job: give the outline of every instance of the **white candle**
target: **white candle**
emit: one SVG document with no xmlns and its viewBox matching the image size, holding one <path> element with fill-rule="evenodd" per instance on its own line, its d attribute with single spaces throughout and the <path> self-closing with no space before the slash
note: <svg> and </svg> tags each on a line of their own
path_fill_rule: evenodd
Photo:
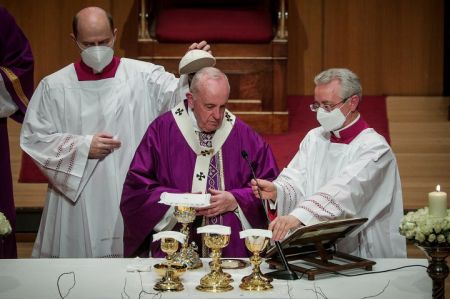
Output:
<svg viewBox="0 0 450 299">
<path fill-rule="evenodd" d="M 431 216 L 438 217 L 446 217 L 447 215 L 447 193 L 443 192 L 440 191 L 440 185 L 436 185 L 436 191 L 430 192 L 428 196 L 429 204 L 429 213 Z"/>
</svg>

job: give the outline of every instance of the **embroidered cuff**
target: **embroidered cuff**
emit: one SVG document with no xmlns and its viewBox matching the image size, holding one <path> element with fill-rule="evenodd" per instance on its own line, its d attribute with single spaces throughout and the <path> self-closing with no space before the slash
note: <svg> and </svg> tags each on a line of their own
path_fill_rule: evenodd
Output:
<svg viewBox="0 0 450 299">
<path fill-rule="evenodd" d="M 302 224 L 307 225 L 312 225 L 321 222 L 319 218 L 316 217 L 313 212 L 311 212 L 305 209 L 300 207 L 293 210 L 290 214 L 300 220 Z"/>
</svg>

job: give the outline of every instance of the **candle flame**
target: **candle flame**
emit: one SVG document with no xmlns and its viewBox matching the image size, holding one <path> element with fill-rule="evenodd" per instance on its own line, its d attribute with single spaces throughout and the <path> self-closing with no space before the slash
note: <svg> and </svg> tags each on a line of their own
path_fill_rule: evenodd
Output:
<svg viewBox="0 0 450 299">
<path fill-rule="evenodd" d="M 439 183 L 436 187 L 436 191 L 439 192 L 440 192 L 440 187 Z"/>
</svg>

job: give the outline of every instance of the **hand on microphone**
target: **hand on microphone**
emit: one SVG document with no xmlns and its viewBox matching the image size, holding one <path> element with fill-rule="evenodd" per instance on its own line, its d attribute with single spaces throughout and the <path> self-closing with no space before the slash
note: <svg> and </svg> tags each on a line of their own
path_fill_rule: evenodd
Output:
<svg viewBox="0 0 450 299">
<path fill-rule="evenodd" d="M 256 179 L 258 180 L 252 179 L 251 182 L 252 191 L 257 198 L 260 198 L 266 200 L 270 200 L 275 203 L 277 195 L 277 190 L 273 182 L 261 179 Z M 261 194 L 262 198 L 260 196 Z"/>
<path fill-rule="evenodd" d="M 274 219 L 269 225 L 268 229 L 272 231 L 272 239 L 275 241 L 279 241 L 284 239 L 286 235 L 291 229 L 296 228 L 302 225 L 301 221 L 297 218 L 294 216 L 290 215 L 286 215 L 284 216 L 280 216 Z"/>
<path fill-rule="evenodd" d="M 208 189 L 209 193 L 211 193 L 210 205 L 206 207 L 196 209 L 198 215 L 202 216 L 211 217 L 219 215 L 229 211 L 234 211 L 238 205 L 236 200 L 232 193 L 227 191 L 223 191 L 212 189 Z"/>
</svg>

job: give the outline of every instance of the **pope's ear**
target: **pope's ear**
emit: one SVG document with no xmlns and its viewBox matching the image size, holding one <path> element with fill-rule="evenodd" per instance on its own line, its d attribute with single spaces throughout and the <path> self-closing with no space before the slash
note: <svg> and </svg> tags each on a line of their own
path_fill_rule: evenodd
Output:
<svg viewBox="0 0 450 299">
<path fill-rule="evenodd" d="M 186 95 L 186 97 L 188 101 L 188 105 L 191 109 L 192 108 L 194 107 L 193 100 L 194 102 L 193 97 L 191 92 L 187 92 Z"/>
</svg>

